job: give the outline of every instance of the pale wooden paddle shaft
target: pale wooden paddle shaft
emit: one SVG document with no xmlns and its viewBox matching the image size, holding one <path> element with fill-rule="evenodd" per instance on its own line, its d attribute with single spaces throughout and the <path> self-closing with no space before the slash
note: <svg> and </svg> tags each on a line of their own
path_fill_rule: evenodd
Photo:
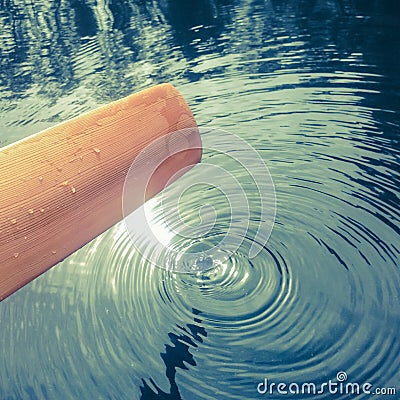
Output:
<svg viewBox="0 0 400 400">
<path fill-rule="evenodd" d="M 151 196 L 163 189 L 169 178 L 176 172 L 199 161 L 201 157 L 199 134 L 193 115 L 179 92 L 169 84 L 164 84 L 140 92 L 58 125 L 0 150 L 0 301 L 65 258 L 122 219 L 122 195 L 125 178 L 132 163 L 142 150 L 153 141 L 178 130 L 192 128 L 193 150 L 187 150 L 163 163 L 151 183 Z M 144 202 L 144 193 L 138 193 L 133 209 Z"/>
</svg>

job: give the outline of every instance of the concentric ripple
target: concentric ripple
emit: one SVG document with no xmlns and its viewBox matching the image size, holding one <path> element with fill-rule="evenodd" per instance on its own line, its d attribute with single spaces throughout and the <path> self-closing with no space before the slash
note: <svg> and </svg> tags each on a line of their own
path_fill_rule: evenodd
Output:
<svg viewBox="0 0 400 400">
<path fill-rule="evenodd" d="M 130 233 L 122 222 L 0 304 L 0 342 L 3 352 L 0 361 L 0 399 L 120 399 L 221 400 L 289 397 L 276 392 L 261 395 L 256 388 L 267 379 L 271 383 L 333 382 L 372 383 L 373 389 L 394 387 L 400 394 L 400 309 L 399 171 L 400 149 L 398 6 L 390 8 L 390 2 L 318 1 L 201 1 L 188 6 L 180 1 L 126 2 L 60 4 L 8 2 L 0 13 L 2 65 L 0 72 L 0 118 L 6 130 L 0 133 L 0 142 L 5 144 L 101 103 L 157 82 L 170 81 L 184 94 L 200 125 L 205 149 L 202 162 L 164 192 L 131 217 L 146 217 Z M 276 195 L 276 217 L 273 230 L 263 229 L 262 209 L 275 202 L 275 197 L 254 186 L 266 170 L 254 157 L 240 158 L 244 151 L 222 133 L 229 131 L 256 151 L 272 177 Z M 326 393 L 291 396 L 296 398 L 319 399 L 371 399 L 373 394 Z M 157 240 L 144 233 L 150 228 Z"/>
<path fill-rule="evenodd" d="M 241 138 L 231 133 L 218 129 L 201 130 L 203 159 L 201 163 L 194 166 L 194 172 L 183 175 L 182 170 L 175 173 L 181 177 L 169 187 L 134 213 L 130 214 L 139 192 L 143 194 L 143 198 L 158 167 L 170 157 L 184 150 L 198 148 L 199 144 L 195 143 L 190 145 L 185 138 L 190 137 L 191 132 L 179 131 L 172 134 L 180 137 L 171 154 L 160 154 L 164 137 L 152 143 L 134 160 L 125 180 L 123 199 L 124 222 L 135 250 L 148 261 L 155 265 L 172 271 L 189 273 L 207 270 L 224 263 L 241 245 L 249 230 L 253 231 L 247 257 L 254 258 L 266 244 L 273 228 L 276 211 L 276 200 L 273 182 L 267 167 L 257 151 Z M 146 160 L 149 154 L 158 154 L 161 159 L 153 160 L 151 166 Z M 146 172 L 142 173 L 140 167 L 146 164 Z"/>
</svg>

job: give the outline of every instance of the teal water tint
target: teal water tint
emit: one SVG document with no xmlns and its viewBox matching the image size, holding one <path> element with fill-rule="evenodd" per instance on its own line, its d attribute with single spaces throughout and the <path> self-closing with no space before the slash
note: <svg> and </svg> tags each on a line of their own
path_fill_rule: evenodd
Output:
<svg viewBox="0 0 400 400">
<path fill-rule="evenodd" d="M 148 265 L 132 248 L 121 223 L 0 304 L 0 399 L 251 399 L 268 397 L 257 393 L 257 384 L 267 378 L 272 382 L 325 382 L 341 371 L 348 373 L 348 382 L 370 382 L 376 387 L 397 387 L 397 398 L 400 392 L 399 158 L 400 108 L 400 8 L 397 1 L 315 0 L 197 0 L 190 2 L 175 0 L 89 2 L 84 0 L 38 1 L 0 1 L 0 144 L 5 145 L 99 105 L 160 82 L 169 81 L 183 93 L 201 125 L 222 128 L 241 136 L 259 151 L 269 168 L 276 187 L 277 211 L 275 227 L 265 249 L 251 261 L 245 255 L 251 244 L 251 228 L 240 249 L 225 263 L 199 275 L 176 275 Z M 372 398 L 368 395 L 323 394 L 296 398 Z M 286 398 L 276 392 L 267 398 Z"/>
</svg>

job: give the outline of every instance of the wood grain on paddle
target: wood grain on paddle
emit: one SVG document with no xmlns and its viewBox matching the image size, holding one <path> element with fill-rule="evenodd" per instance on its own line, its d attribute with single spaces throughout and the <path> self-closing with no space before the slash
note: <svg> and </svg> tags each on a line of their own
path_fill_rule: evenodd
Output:
<svg viewBox="0 0 400 400">
<path fill-rule="evenodd" d="M 186 166 L 195 164 L 201 157 L 200 140 L 195 120 L 187 104 L 177 90 L 168 84 L 163 84 L 132 95 L 60 124 L 0 150 L 0 301 L 59 262 L 122 219 L 122 194 L 125 178 L 132 163 L 141 151 L 154 140 L 182 129 L 192 128 L 189 140 L 194 142 L 193 149 L 182 152 L 179 157 L 173 157 L 162 165 L 151 183 L 151 196 L 163 189 L 169 177 Z M 137 193 L 136 207 L 143 203 L 143 193 Z"/>
</svg>

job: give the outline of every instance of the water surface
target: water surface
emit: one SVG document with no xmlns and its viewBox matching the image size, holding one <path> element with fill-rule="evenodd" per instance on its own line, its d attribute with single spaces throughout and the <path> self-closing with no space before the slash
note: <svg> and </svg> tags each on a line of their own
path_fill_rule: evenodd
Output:
<svg viewBox="0 0 400 400">
<path fill-rule="evenodd" d="M 175 274 L 148 264 L 131 247 L 124 225 L 120 223 L 0 304 L 1 343 L 0 376 L 0 399 L 252 399 L 267 397 L 257 393 L 257 384 L 267 378 L 272 382 L 324 382 L 345 371 L 349 382 L 371 382 L 375 388 L 396 387 L 400 394 L 400 286 L 399 255 L 400 62 L 400 10 L 396 1 L 310 0 L 253 0 L 139 1 L 8 1 L 0 2 L 0 145 L 5 145 L 80 113 L 156 83 L 171 81 L 184 95 L 201 125 L 228 130 L 249 142 L 262 156 L 274 181 L 277 200 L 276 224 L 264 250 L 251 261 L 247 256 L 252 237 L 252 225 L 240 248 L 226 261 L 199 275 Z M 225 202 L 210 198 L 222 218 L 220 229 L 224 231 Z M 343 393 L 296 398 L 350 398 Z M 247 184 L 242 185 L 250 199 L 255 194 Z M 284 398 L 276 392 L 267 398 Z M 352 398 L 371 398 L 361 394 Z"/>
</svg>

